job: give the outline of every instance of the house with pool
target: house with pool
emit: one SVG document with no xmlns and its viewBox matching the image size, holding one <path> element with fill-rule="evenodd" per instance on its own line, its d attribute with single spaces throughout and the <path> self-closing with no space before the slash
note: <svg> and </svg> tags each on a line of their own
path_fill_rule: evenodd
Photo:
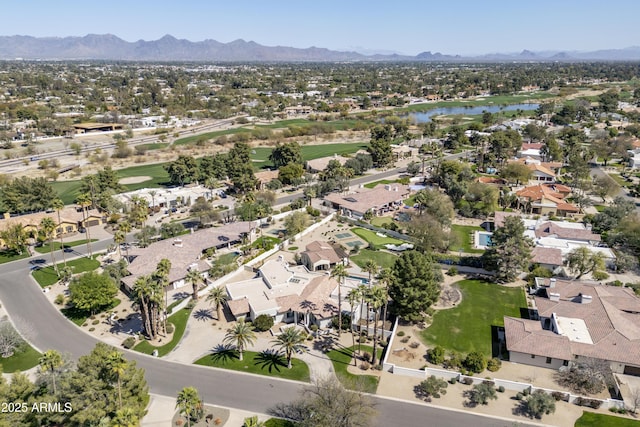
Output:
<svg viewBox="0 0 640 427">
<path fill-rule="evenodd" d="M 383 214 L 401 209 L 403 205 L 403 201 L 409 197 L 412 189 L 407 185 L 396 183 L 391 184 L 379 184 L 372 188 L 359 188 L 346 194 L 342 194 L 332 193 L 325 196 L 324 200 L 343 215 L 349 217 L 357 219 L 362 219 L 366 212 L 371 212 L 375 217 Z"/>
</svg>

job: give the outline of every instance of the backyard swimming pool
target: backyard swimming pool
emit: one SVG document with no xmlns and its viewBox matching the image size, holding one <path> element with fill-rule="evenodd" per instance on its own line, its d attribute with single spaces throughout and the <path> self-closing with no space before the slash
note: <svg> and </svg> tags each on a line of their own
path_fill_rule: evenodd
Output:
<svg viewBox="0 0 640 427">
<path fill-rule="evenodd" d="M 492 233 L 483 231 L 476 231 L 475 234 L 474 242 L 474 246 L 478 249 L 485 249 L 489 246 L 491 245 L 491 239 Z"/>
</svg>

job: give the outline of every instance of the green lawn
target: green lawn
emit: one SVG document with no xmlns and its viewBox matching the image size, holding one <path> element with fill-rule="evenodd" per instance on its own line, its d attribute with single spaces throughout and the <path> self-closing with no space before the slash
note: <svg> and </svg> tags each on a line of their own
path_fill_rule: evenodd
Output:
<svg viewBox="0 0 640 427">
<path fill-rule="evenodd" d="M 456 283 L 463 295 L 462 300 L 456 307 L 450 309 L 437 311 L 430 326 L 421 333 L 422 340 L 431 345 L 440 345 L 446 349 L 466 353 L 473 351 L 480 351 L 488 357 L 492 355 L 492 327 L 504 325 L 503 316 L 520 317 L 520 309 L 527 307 L 523 288 L 510 288 L 476 280 L 464 280 Z"/>
<path fill-rule="evenodd" d="M 376 216 L 370 220 L 371 225 L 378 227 L 381 227 L 381 229 L 384 224 L 392 223 L 396 223 L 397 225 L 397 221 L 393 220 L 391 217 L 387 216 Z"/>
<path fill-rule="evenodd" d="M 86 244 L 87 239 L 82 239 L 84 240 L 80 240 L 69 242 L 64 242 L 64 247 L 67 248 L 78 246 Z M 39 247 L 35 247 L 35 251 L 39 253 L 46 254 L 50 253 L 50 245 L 47 241 L 46 243 Z M 53 251 L 57 251 L 61 249 L 61 245 L 59 241 L 53 241 Z M 91 239 L 91 242 L 95 242 L 99 239 Z"/>
<path fill-rule="evenodd" d="M 582 416 L 575 422 L 575 427 L 640 427 L 640 421 L 626 418 L 584 411 Z"/>
<path fill-rule="evenodd" d="M 157 150 L 165 148 L 170 145 L 168 144 L 170 143 L 149 143 L 145 144 L 142 144 L 136 145 L 136 148 L 140 147 L 140 149 L 148 151 L 153 150 Z"/>
<path fill-rule="evenodd" d="M 185 308 L 168 317 L 168 322 L 174 325 L 174 333 L 171 341 L 164 345 L 159 347 L 152 346 L 149 342 L 145 340 L 137 344 L 132 350 L 151 355 L 154 350 L 158 349 L 158 356 L 161 357 L 167 354 L 175 348 L 180 341 L 184 333 L 188 319 L 191 313 L 191 309 Z"/>
<path fill-rule="evenodd" d="M 364 185 L 365 188 L 367 188 L 371 189 L 380 184 L 389 184 L 397 182 L 397 180 L 393 180 L 383 179 L 384 180 L 380 180 L 365 184 Z"/>
<path fill-rule="evenodd" d="M 399 245 L 406 242 L 395 238 L 389 237 L 382 237 L 377 235 L 376 232 L 366 229 L 358 228 L 351 229 L 356 235 L 364 240 L 371 245 L 379 246 L 386 244 L 394 244 Z"/>
<path fill-rule="evenodd" d="M 481 249 L 474 249 L 473 244 L 473 238 L 472 234 L 476 231 L 485 231 L 482 227 L 474 226 L 452 225 L 451 228 L 452 233 L 456 235 L 456 240 L 460 246 L 451 248 L 454 251 L 458 251 L 461 247 L 462 252 L 469 253 L 482 253 L 485 251 Z"/>
<path fill-rule="evenodd" d="M 41 287 L 51 286 L 58 281 L 58 276 L 52 266 L 46 266 L 48 267 L 33 271 L 32 275 Z M 95 270 L 100 266 L 100 262 L 95 259 L 91 259 L 83 257 L 77 259 L 71 260 L 66 263 L 68 267 L 71 267 L 74 274 Z M 58 270 L 64 267 L 64 263 L 57 263 Z"/>
<path fill-rule="evenodd" d="M 310 381 L 309 369 L 306 363 L 296 358 L 292 358 L 292 368 L 288 370 L 287 365 L 286 357 L 280 354 L 266 353 L 261 353 L 250 351 L 243 351 L 243 361 L 239 361 L 237 352 L 233 349 L 226 348 L 218 352 L 204 357 L 194 362 L 195 364 L 239 371 L 262 375 L 272 376 L 287 379 L 308 382 Z"/>
<path fill-rule="evenodd" d="M 351 262 L 352 261 L 361 268 L 363 268 L 368 260 L 374 260 L 378 266 L 382 268 L 391 268 L 395 262 L 397 258 L 397 256 L 387 252 L 379 251 L 375 251 L 368 249 L 362 249 L 358 254 L 350 257 Z"/>
<path fill-rule="evenodd" d="M 1 264 L 18 260 L 30 257 L 30 256 L 29 252 L 25 250 L 22 254 L 18 254 L 12 251 L 1 251 L 0 254 L 0 264 Z"/>
<path fill-rule="evenodd" d="M 330 350 L 326 355 L 331 360 L 337 377 L 346 388 L 353 389 L 361 389 L 361 391 L 375 394 L 379 381 L 378 377 L 370 375 L 356 375 L 347 371 L 347 367 L 353 364 L 352 356 L 354 349 L 353 347 Z M 373 347 L 362 345 L 361 348 L 362 352 L 367 352 L 372 353 Z M 379 356 L 382 349 L 378 353 Z"/>
<path fill-rule="evenodd" d="M 38 365 L 41 354 L 34 349 L 29 345 L 25 343 L 21 350 L 17 352 L 12 356 L 7 358 L 0 358 L 0 364 L 4 373 L 12 373 L 18 371 L 23 372 Z"/>
<path fill-rule="evenodd" d="M 355 143 L 341 143 L 314 145 L 305 145 L 301 146 L 301 152 L 303 160 L 306 161 L 329 156 L 336 154 L 352 154 L 361 149 L 366 149 L 369 145 L 364 142 L 357 142 Z M 254 165 L 257 169 L 266 168 L 273 168 L 273 163 L 268 159 L 273 149 L 272 147 L 257 147 L 252 149 L 251 159 L 254 161 Z"/>
<path fill-rule="evenodd" d="M 629 187 L 633 185 L 633 183 L 631 182 L 626 181 L 622 176 L 616 173 L 609 173 L 608 175 L 620 185 L 620 186 L 625 187 Z"/>
</svg>

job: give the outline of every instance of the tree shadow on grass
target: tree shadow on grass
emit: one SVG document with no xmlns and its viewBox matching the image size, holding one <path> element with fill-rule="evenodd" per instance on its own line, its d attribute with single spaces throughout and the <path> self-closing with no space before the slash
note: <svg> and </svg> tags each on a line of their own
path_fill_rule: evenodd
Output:
<svg viewBox="0 0 640 427">
<path fill-rule="evenodd" d="M 202 321 L 213 320 L 212 310 L 210 309 L 198 309 L 193 315 L 196 320 Z"/>
<path fill-rule="evenodd" d="M 224 364 L 234 359 L 239 359 L 239 354 L 236 348 L 230 345 L 224 345 L 220 344 L 215 347 L 212 352 L 211 357 L 214 362 L 218 364 Z"/>
<path fill-rule="evenodd" d="M 286 358 L 280 353 L 276 351 L 272 350 L 267 350 L 262 352 L 255 356 L 255 363 L 263 369 L 267 369 L 270 373 L 274 371 L 280 372 L 282 367 L 287 368 Z"/>
</svg>

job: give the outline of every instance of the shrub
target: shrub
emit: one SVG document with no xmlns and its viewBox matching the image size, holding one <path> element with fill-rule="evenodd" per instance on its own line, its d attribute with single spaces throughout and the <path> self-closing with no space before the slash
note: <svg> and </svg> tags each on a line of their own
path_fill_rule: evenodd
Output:
<svg viewBox="0 0 640 427">
<path fill-rule="evenodd" d="M 446 381 L 431 375 L 430 377 L 423 381 L 413 389 L 418 397 L 425 399 L 430 397 L 439 398 L 443 395 L 446 394 L 446 390 L 448 385 Z"/>
<path fill-rule="evenodd" d="M 93 325 L 97 325 L 101 322 L 97 319 L 95 320 L 94 320 L 90 323 Z"/>
<path fill-rule="evenodd" d="M 564 401 L 568 402 L 569 400 L 569 394 L 557 391 L 555 391 L 551 393 L 552 397 L 557 401 Z"/>
<path fill-rule="evenodd" d="M 169 333 L 173 333 L 174 331 L 174 325 L 171 323 L 167 323 L 166 328 L 166 332 Z"/>
<path fill-rule="evenodd" d="M 450 276 L 454 276 L 458 274 L 458 269 L 455 267 L 450 267 L 447 272 L 446 274 Z"/>
<path fill-rule="evenodd" d="M 499 370 L 501 366 L 501 361 L 497 358 L 493 358 L 487 361 L 487 370 L 491 372 L 495 372 Z"/>
<path fill-rule="evenodd" d="M 475 373 L 479 373 L 485 370 L 487 366 L 487 361 L 483 353 L 475 351 L 468 354 L 464 361 L 464 366 L 469 370 Z"/>
<path fill-rule="evenodd" d="M 522 392 L 518 392 L 515 397 L 515 399 L 519 401 L 523 400 L 524 396 Z"/>
<path fill-rule="evenodd" d="M 471 391 L 467 393 L 468 398 L 472 405 L 487 405 L 490 400 L 496 400 L 497 398 L 496 391 L 494 387 L 493 382 L 485 381 L 482 383 L 474 385 Z"/>
<path fill-rule="evenodd" d="M 499 386 L 497 389 L 498 392 L 503 393 L 505 392 L 505 387 L 503 386 Z"/>
<path fill-rule="evenodd" d="M 593 279 L 598 281 L 605 280 L 609 278 L 609 274 L 603 271 L 595 271 L 592 273 L 592 277 Z"/>
<path fill-rule="evenodd" d="M 127 349 L 132 349 L 136 342 L 136 339 L 133 337 L 128 337 L 123 341 L 122 346 Z"/>
<path fill-rule="evenodd" d="M 54 302 L 55 304 L 60 305 L 64 304 L 65 300 L 65 298 L 63 294 L 58 294 L 55 299 Z"/>
<path fill-rule="evenodd" d="M 365 361 L 360 364 L 360 369 L 363 370 L 369 370 L 371 367 L 370 363 L 366 361 Z"/>
<path fill-rule="evenodd" d="M 449 383 L 452 384 L 452 385 L 457 383 L 458 381 L 459 380 L 455 377 L 453 377 L 449 379 Z"/>
<path fill-rule="evenodd" d="M 89 327 L 89 332 L 91 332 L 95 331 L 95 327 L 91 327 L 90 329 Z"/>
<path fill-rule="evenodd" d="M 402 337 L 406 334 L 405 333 L 404 331 L 399 331 L 397 334 L 397 336 Z"/>
<path fill-rule="evenodd" d="M 410 348 L 415 349 L 419 347 L 420 343 L 415 341 L 413 342 L 409 345 Z"/>
<path fill-rule="evenodd" d="M 428 350 L 427 351 L 427 358 L 431 363 L 439 365 L 443 364 L 445 359 L 445 352 L 444 348 L 440 346 L 437 346 L 433 348 Z"/>
<path fill-rule="evenodd" d="M 268 315 L 264 314 L 263 314 L 256 317 L 253 323 L 253 325 L 256 330 L 256 331 L 263 332 L 269 330 L 274 325 L 274 321 L 272 317 Z"/>
<path fill-rule="evenodd" d="M 470 385 L 473 384 L 473 379 L 469 377 L 465 377 L 464 379 L 463 377 L 462 383 L 466 385 Z"/>
<path fill-rule="evenodd" d="M 411 338 L 411 336 L 407 336 L 403 337 L 400 341 L 403 343 L 408 343 Z"/>
<path fill-rule="evenodd" d="M 452 352 L 447 360 L 445 364 L 447 368 L 452 369 L 458 368 L 462 367 L 462 357 L 460 353 L 454 352 Z"/>
<path fill-rule="evenodd" d="M 580 397 L 579 397 L 575 400 L 575 404 L 579 406 L 584 406 L 589 407 L 594 409 L 598 409 L 601 405 L 603 401 L 596 399 L 592 399 Z"/>
</svg>

